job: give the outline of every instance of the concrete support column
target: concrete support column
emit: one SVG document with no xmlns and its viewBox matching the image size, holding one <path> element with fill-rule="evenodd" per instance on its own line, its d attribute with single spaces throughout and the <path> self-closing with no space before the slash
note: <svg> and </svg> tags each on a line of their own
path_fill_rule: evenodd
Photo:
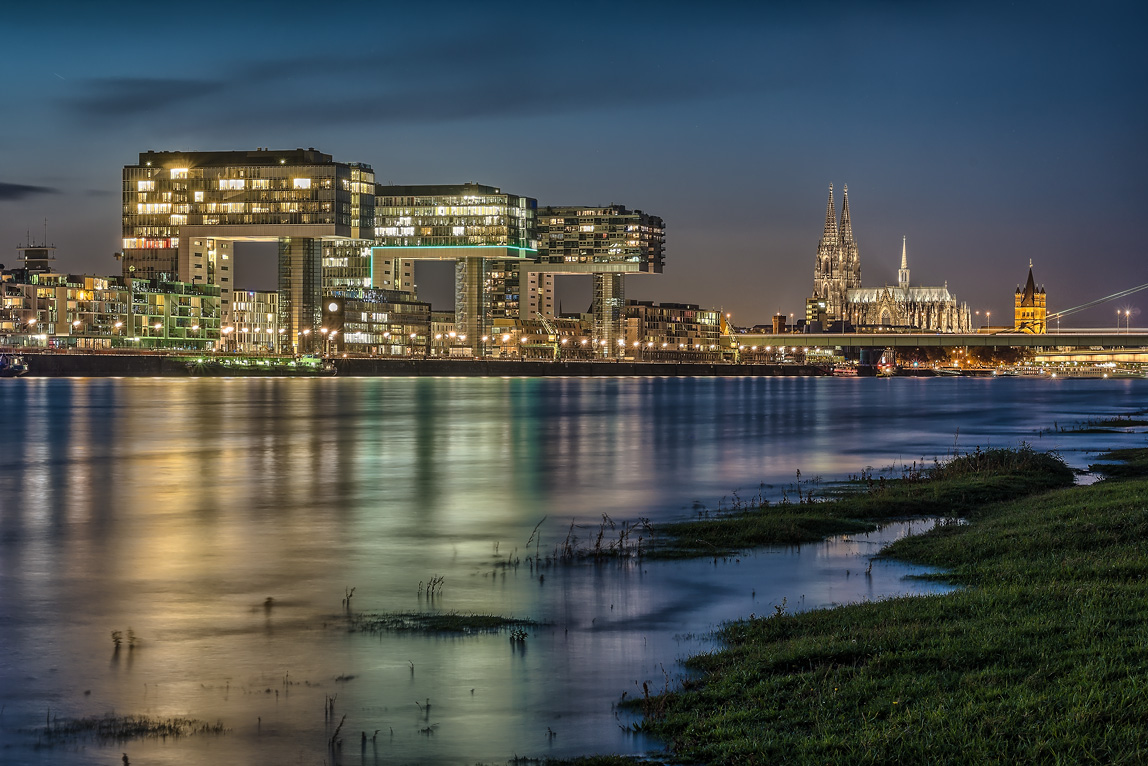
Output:
<svg viewBox="0 0 1148 766">
<path fill-rule="evenodd" d="M 625 309 L 624 276 L 619 273 L 593 273 L 594 294 L 593 303 L 594 335 L 600 342 L 605 344 L 605 356 L 624 356 L 625 348 L 618 345 L 618 340 L 625 340 Z"/>
<path fill-rule="evenodd" d="M 456 332 L 467 337 L 465 343 L 479 355 L 483 346 L 481 339 L 483 335 L 488 335 L 491 329 L 490 301 L 490 260 L 482 258 L 468 257 L 459 259 L 456 263 L 455 286 L 455 324 Z"/>
<path fill-rule="evenodd" d="M 285 328 L 296 353 L 308 353 L 321 348 L 320 343 L 315 337 L 319 332 L 322 313 L 322 255 L 321 240 L 310 238 L 279 238 L 279 304 L 280 326 Z"/>
</svg>

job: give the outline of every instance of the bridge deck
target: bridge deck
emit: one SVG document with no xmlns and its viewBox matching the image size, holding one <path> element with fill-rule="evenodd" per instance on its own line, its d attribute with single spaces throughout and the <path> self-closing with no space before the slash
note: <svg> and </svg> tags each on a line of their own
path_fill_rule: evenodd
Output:
<svg viewBox="0 0 1148 766">
<path fill-rule="evenodd" d="M 1148 347 L 1148 332 L 1115 333 L 1102 331 L 1095 333 L 1060 333 L 1038 334 L 1012 333 L 984 334 L 928 334 L 924 333 L 888 334 L 856 333 L 766 334 L 747 334 L 725 335 L 721 338 L 723 346 L 729 347 L 738 344 L 743 346 L 850 347 L 882 348 L 887 347 L 968 347 L 1107 348 L 1137 348 Z"/>
</svg>

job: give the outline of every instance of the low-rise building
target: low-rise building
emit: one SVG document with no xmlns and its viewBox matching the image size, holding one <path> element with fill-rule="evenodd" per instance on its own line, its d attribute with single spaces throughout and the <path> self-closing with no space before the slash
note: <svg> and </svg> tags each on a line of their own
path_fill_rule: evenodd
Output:
<svg viewBox="0 0 1148 766">
<path fill-rule="evenodd" d="M 720 360 L 720 312 L 701 308 L 696 304 L 666 303 L 656 304 L 651 301 L 629 300 L 626 305 L 626 342 L 627 355 L 637 358 L 655 360 Z"/>
<path fill-rule="evenodd" d="M 217 286 L 155 280 L 32 272 L 19 269 L 5 272 L 0 279 L 0 342 L 11 345 L 63 348 L 161 348 L 199 350 L 215 349 L 220 339 L 220 292 Z"/>
</svg>

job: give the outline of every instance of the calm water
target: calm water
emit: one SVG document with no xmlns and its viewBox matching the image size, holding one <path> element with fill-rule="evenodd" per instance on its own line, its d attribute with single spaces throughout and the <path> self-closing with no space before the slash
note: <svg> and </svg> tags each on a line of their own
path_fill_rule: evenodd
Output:
<svg viewBox="0 0 1148 766">
<path fill-rule="evenodd" d="M 0 380 L 0 761 L 16 763 L 117 763 L 125 750 L 134 763 L 500 763 L 511 757 L 643 751 L 658 745 L 621 730 L 632 719 L 613 708 L 620 695 L 660 689 L 682 672 L 675 661 L 712 647 L 707 634 L 723 620 L 768 612 L 784 597 L 791 608 L 809 608 L 934 588 L 903 577 L 917 569 L 881 561 L 865 577 L 866 557 L 913 527 L 897 524 L 871 536 L 743 556 L 740 560 L 569 567 L 538 572 L 497 566 L 511 556 L 525 558 L 527 540 L 540 520 L 543 552 L 564 540 L 572 521 L 580 539 L 594 535 L 602 518 L 667 520 L 688 517 L 735 491 L 780 494 L 797 476 L 838 480 L 869 465 L 879 470 L 972 447 L 1035 443 L 1084 466 L 1097 448 L 1148 444 L 1145 434 L 1098 435 L 1041 433 L 1095 416 L 1148 409 L 1148 381 L 1001 379 L 650 379 Z M 547 621 L 517 648 L 504 633 L 453 638 L 348 634 L 337 618 L 348 587 L 356 610 L 489 612 Z M 34 732 L 49 713 L 64 718 L 109 713 L 192 717 L 226 725 L 227 735 L 107 746 L 91 743 L 37 750 Z M 113 654 L 110 631 L 132 628 L 139 647 Z M 419 594 L 419 586 L 437 575 L 446 578 L 433 604 Z M 332 755 L 325 743 L 344 714 L 343 750 Z M 335 720 L 324 715 L 327 697 L 335 696 Z"/>
</svg>

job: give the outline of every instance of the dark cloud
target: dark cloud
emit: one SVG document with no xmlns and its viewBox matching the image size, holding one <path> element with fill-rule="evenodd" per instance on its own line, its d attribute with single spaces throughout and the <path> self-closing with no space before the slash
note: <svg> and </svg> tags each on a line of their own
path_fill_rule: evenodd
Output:
<svg viewBox="0 0 1148 766">
<path fill-rule="evenodd" d="M 59 193 L 58 189 L 50 187 L 6 183 L 0 181 L 0 201 L 13 201 L 23 199 L 38 194 L 50 194 Z"/>
<path fill-rule="evenodd" d="M 137 117 L 143 115 L 159 115 L 208 95 L 216 94 L 226 89 L 224 81 L 166 78 L 126 78 L 118 77 L 87 80 L 82 83 L 85 92 L 67 100 L 68 107 L 80 116 L 109 118 L 120 117 Z"/>
</svg>

